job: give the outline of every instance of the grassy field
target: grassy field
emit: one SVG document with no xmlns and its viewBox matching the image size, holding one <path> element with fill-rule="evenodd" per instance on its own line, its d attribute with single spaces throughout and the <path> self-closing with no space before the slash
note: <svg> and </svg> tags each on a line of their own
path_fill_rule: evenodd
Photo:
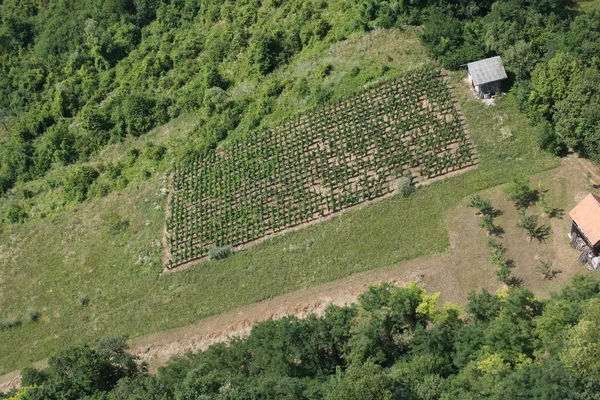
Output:
<svg viewBox="0 0 600 400">
<path fill-rule="evenodd" d="M 471 100 L 462 80 L 464 73 L 455 73 L 451 78 L 471 135 L 477 147 L 480 163 L 478 168 L 465 174 L 420 188 L 410 199 L 395 197 L 344 213 L 327 222 L 273 238 L 222 261 L 206 263 L 174 274 L 160 275 L 161 250 L 159 241 L 163 227 L 165 199 L 161 191 L 165 184 L 165 176 L 131 185 L 126 190 L 54 213 L 51 218 L 32 221 L 5 229 L 0 235 L 0 308 L 4 317 L 20 317 L 31 307 L 41 311 L 40 321 L 0 331 L 0 372 L 6 372 L 43 358 L 66 346 L 91 341 L 103 336 L 124 333 L 135 336 L 189 324 L 199 319 L 293 290 L 321 283 L 373 268 L 393 265 L 403 260 L 444 251 L 449 243 L 444 221 L 446 213 L 467 195 L 501 184 L 517 173 L 532 174 L 557 166 L 559 160 L 539 151 L 533 141 L 533 130 L 519 112 L 512 94 L 503 98 L 493 108 Z M 404 61 L 416 57 L 413 51 L 407 53 L 405 58 L 395 57 L 398 49 L 384 41 L 381 48 L 370 48 L 373 57 L 388 60 L 386 52 L 391 52 L 393 71 L 399 71 L 406 67 Z M 185 128 L 177 128 L 180 132 L 172 134 L 160 129 L 150 135 L 148 140 L 158 137 L 172 143 L 185 139 Z M 324 57 L 336 56 L 341 62 L 346 55 L 343 45 L 336 45 L 322 52 Z M 124 151 L 124 144 L 103 154 L 107 156 Z M 362 61 L 349 54 L 354 63 Z M 367 39 L 355 38 L 357 44 Z"/>
</svg>

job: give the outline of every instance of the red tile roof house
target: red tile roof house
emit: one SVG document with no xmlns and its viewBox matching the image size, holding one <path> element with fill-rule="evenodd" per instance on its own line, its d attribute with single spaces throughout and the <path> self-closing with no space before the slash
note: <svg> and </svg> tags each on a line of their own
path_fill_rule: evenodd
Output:
<svg viewBox="0 0 600 400">
<path fill-rule="evenodd" d="M 572 219 L 572 224 L 570 236 L 572 246 L 581 251 L 580 261 L 586 263 L 589 268 L 596 270 L 600 268 L 600 198 L 596 195 L 589 193 L 569 214 Z"/>
</svg>

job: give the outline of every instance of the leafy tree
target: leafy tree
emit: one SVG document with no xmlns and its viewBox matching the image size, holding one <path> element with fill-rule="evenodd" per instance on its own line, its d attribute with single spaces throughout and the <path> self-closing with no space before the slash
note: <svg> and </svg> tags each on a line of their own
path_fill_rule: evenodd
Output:
<svg viewBox="0 0 600 400">
<path fill-rule="evenodd" d="M 525 176 L 517 176 L 512 178 L 506 186 L 504 192 L 508 195 L 508 199 L 513 202 L 518 209 L 522 209 L 527 208 L 532 204 L 534 204 L 537 200 L 538 193 L 534 190 L 529 187 L 528 180 Z"/>
<path fill-rule="evenodd" d="M 479 195 L 475 195 L 470 198 L 469 202 L 468 207 L 475 208 L 477 209 L 477 213 L 484 216 L 493 214 L 494 209 L 490 199 L 484 198 Z"/>
<path fill-rule="evenodd" d="M 128 133 L 135 136 L 138 136 L 148 131 L 154 127 L 154 112 L 155 102 L 153 99 L 138 93 L 133 93 L 124 98 L 123 104 L 123 112 L 122 116 Z"/>
<path fill-rule="evenodd" d="M 598 327 L 600 324 L 600 299 L 591 299 L 585 305 L 582 317 L 576 325 L 570 328 L 566 334 L 567 339 L 561 355 L 562 361 L 569 367 L 587 377 L 593 378 L 597 378 L 600 371 L 600 331 Z"/>
<path fill-rule="evenodd" d="M 345 373 L 337 373 L 331 380 L 325 390 L 325 399 L 348 400 L 361 398 L 366 400 L 371 399 L 384 400 L 393 398 L 393 380 L 386 375 L 382 367 L 372 362 L 367 362 L 361 365 L 352 366 L 348 368 Z"/>
</svg>

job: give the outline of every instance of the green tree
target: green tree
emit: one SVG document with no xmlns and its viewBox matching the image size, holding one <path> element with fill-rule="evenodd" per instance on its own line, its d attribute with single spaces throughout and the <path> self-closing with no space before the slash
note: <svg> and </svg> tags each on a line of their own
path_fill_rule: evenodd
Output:
<svg viewBox="0 0 600 400">
<path fill-rule="evenodd" d="M 513 202 L 518 209 L 524 209 L 535 203 L 537 200 L 538 193 L 529 187 L 529 181 L 527 177 L 523 176 L 516 176 L 509 181 L 503 191 L 508 195 L 508 199 Z"/>
<path fill-rule="evenodd" d="M 597 379 L 600 373 L 600 331 L 598 328 L 600 325 L 600 299 L 591 299 L 585 305 L 582 317 L 576 325 L 570 328 L 566 334 L 566 340 L 564 348 L 560 355 L 561 360 L 568 366 L 584 376 Z"/>
</svg>

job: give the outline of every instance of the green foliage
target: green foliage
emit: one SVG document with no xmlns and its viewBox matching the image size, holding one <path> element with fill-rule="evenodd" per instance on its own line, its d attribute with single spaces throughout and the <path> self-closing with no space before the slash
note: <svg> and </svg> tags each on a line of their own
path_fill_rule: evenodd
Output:
<svg viewBox="0 0 600 400">
<path fill-rule="evenodd" d="M 157 162 L 161 160 L 164 156 L 167 150 L 165 146 L 161 145 L 155 145 L 149 142 L 145 144 L 144 148 L 142 150 L 142 154 L 148 159 Z"/>
<path fill-rule="evenodd" d="M 122 117 L 126 128 L 127 133 L 137 136 L 147 132 L 149 130 L 154 126 L 154 109 L 156 104 L 154 100 L 140 93 L 130 93 L 123 101 Z"/>
<path fill-rule="evenodd" d="M 77 167 L 69 171 L 64 180 L 63 187 L 63 199 L 66 201 L 73 201 L 80 202 L 86 199 L 88 194 L 88 190 L 99 174 L 94 168 L 86 166 L 81 167 Z"/>
<path fill-rule="evenodd" d="M 553 263 L 550 261 L 540 260 L 540 263 L 536 269 L 538 272 L 542 274 L 545 279 L 550 280 L 554 278 L 558 272 L 558 271 L 553 269 Z"/>
<path fill-rule="evenodd" d="M 47 379 L 47 375 L 43 370 L 39 370 L 32 367 L 26 367 L 20 371 L 21 377 L 21 386 L 25 387 L 32 386 L 40 386 L 44 384 Z"/>
</svg>

